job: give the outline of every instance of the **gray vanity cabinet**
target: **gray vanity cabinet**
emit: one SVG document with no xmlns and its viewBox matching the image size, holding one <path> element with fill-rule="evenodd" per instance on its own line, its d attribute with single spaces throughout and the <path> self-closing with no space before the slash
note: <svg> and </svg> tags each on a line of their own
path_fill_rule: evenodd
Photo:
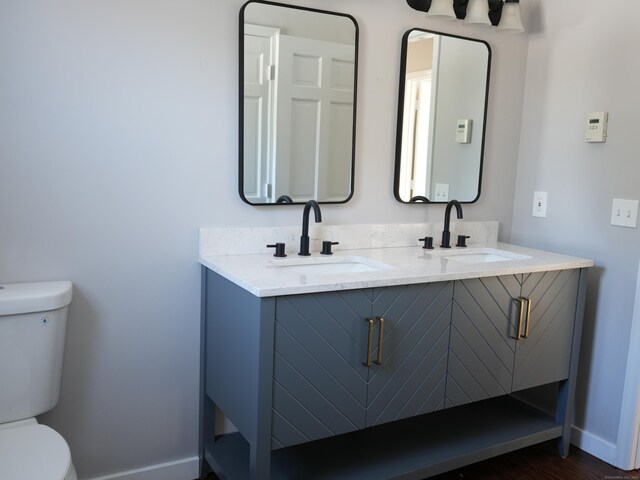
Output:
<svg viewBox="0 0 640 480">
<path fill-rule="evenodd" d="M 366 349 L 365 318 L 371 317 L 371 301 L 363 290 L 277 297 L 276 301 L 273 384 L 272 449 L 280 448 L 364 428 L 367 390 L 368 370 L 362 363 Z"/>
<path fill-rule="evenodd" d="M 451 341 L 447 382 L 446 402 L 448 408 L 566 379 L 569 375 L 570 359 L 579 277 L 579 270 L 565 270 L 463 280 L 457 281 L 454 296 Z M 523 303 L 522 321 L 520 325 L 520 298 L 530 303 Z"/>
<path fill-rule="evenodd" d="M 531 300 L 531 307 L 528 330 L 528 337 L 517 340 L 512 391 L 517 391 L 557 381 L 566 380 L 570 372 L 571 348 L 576 310 L 576 301 L 579 284 L 579 270 L 568 270 L 529 274 L 523 275 L 522 296 Z"/>
<path fill-rule="evenodd" d="M 452 282 L 438 283 L 277 297 L 276 301 L 273 382 L 272 448 L 278 449 L 433 411 L 443 408 L 452 292 Z M 369 347 L 369 327 L 372 341 Z"/>
<path fill-rule="evenodd" d="M 586 268 L 417 284 L 260 298 L 214 272 L 203 267 L 201 398 L 201 479 L 211 470 L 230 480 L 296 480 L 302 478 L 364 480 L 421 479 L 520 448 L 557 438 L 562 456 L 568 452 L 586 285 Z M 239 431 L 216 435 L 216 411 L 218 407 Z M 530 299 L 530 313 L 519 309 L 520 298 Z M 521 312 L 525 321 L 516 340 Z"/>
<path fill-rule="evenodd" d="M 453 282 L 435 283 L 373 289 L 373 315 L 384 318 L 383 352 L 381 365 L 373 364 L 369 371 L 369 379 L 366 424 L 372 426 L 431 412 L 444 408 L 446 369 L 453 287 Z M 373 359 L 378 359 L 378 349 L 374 346 L 372 354 Z"/>
</svg>

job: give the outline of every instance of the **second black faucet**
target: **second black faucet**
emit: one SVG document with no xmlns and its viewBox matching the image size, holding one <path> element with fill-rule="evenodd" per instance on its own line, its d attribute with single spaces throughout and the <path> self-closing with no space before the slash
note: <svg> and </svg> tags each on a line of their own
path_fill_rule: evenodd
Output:
<svg viewBox="0 0 640 480">
<path fill-rule="evenodd" d="M 322 222 L 322 217 L 320 208 L 318 203 L 314 200 L 308 200 L 305 205 L 303 210 L 302 233 L 300 240 L 300 249 L 298 255 L 303 256 L 310 256 L 309 247 L 309 237 L 308 233 L 309 227 L 309 214 L 311 209 L 313 208 L 315 217 L 315 222 L 318 223 Z"/>
<path fill-rule="evenodd" d="M 452 200 L 447 203 L 445 211 L 444 220 L 444 228 L 442 236 L 441 248 L 451 248 L 450 241 L 450 223 L 451 209 L 455 206 L 458 219 L 463 219 L 463 214 L 461 204 L 456 200 Z"/>
</svg>

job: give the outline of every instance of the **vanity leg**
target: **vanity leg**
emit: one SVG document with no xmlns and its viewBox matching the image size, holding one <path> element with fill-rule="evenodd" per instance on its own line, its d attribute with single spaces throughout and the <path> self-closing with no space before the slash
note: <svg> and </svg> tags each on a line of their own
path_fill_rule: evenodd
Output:
<svg viewBox="0 0 640 480">
<path fill-rule="evenodd" d="M 200 434 L 199 457 L 200 469 L 199 467 L 200 479 L 205 479 L 212 470 L 205 458 L 205 445 L 211 445 L 215 440 L 215 404 L 204 392 L 201 399 L 200 414 Z"/>
<path fill-rule="evenodd" d="M 587 269 L 581 269 L 579 283 L 576 307 L 574 328 L 571 354 L 569 375 L 568 379 L 560 383 L 556 412 L 556 422 L 563 425 L 562 435 L 559 440 L 559 452 L 562 457 L 567 457 L 569 454 L 569 448 L 571 435 L 571 431 L 575 410 L 574 405 L 577 377 L 577 372 L 585 306 L 587 283 Z"/>
<path fill-rule="evenodd" d="M 558 450 L 561 457 L 565 458 L 569 455 L 569 451 L 571 431 L 571 427 L 573 415 L 573 406 L 568 404 L 569 388 L 569 380 L 561 382 L 556 413 L 556 421 L 563 425 L 562 435 L 558 440 Z"/>
<path fill-rule="evenodd" d="M 255 480 L 270 480 L 270 472 L 271 450 L 269 445 L 264 445 L 265 442 L 259 442 L 263 445 L 251 445 L 250 458 L 250 479 Z"/>
<path fill-rule="evenodd" d="M 264 298 L 260 304 L 259 341 L 258 362 L 258 373 L 255 381 L 258 386 L 257 403 L 258 409 L 256 418 L 255 431 L 250 442 L 250 479 L 255 480 L 270 480 L 271 468 L 271 451 L 273 380 L 273 366 L 274 352 L 273 347 L 275 339 L 275 298 Z"/>
<path fill-rule="evenodd" d="M 200 390 L 199 413 L 199 447 L 198 451 L 199 457 L 199 479 L 205 479 L 212 470 L 205 459 L 205 445 L 210 444 L 215 440 L 215 404 L 206 393 L 206 374 L 205 370 L 206 360 L 206 295 L 203 294 L 201 300 L 201 332 L 200 355 Z M 202 267 L 201 272 L 201 284 L 202 292 L 206 292 L 207 275 L 206 268 Z"/>
</svg>

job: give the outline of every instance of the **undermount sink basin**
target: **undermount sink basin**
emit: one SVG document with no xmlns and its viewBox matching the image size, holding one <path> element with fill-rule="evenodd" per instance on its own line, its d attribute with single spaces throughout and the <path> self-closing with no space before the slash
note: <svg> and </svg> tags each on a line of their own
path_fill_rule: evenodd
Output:
<svg viewBox="0 0 640 480">
<path fill-rule="evenodd" d="M 471 248 L 464 250 L 455 250 L 440 253 L 440 256 L 445 259 L 462 263 L 478 263 L 501 262 L 517 260 L 522 260 L 531 258 L 530 256 L 502 250 L 490 248 Z"/>
<path fill-rule="evenodd" d="M 308 259 L 298 259 L 284 260 L 272 263 L 271 267 L 275 268 L 280 271 L 302 274 L 334 274 L 364 272 L 378 271 L 391 269 L 392 267 L 383 263 L 372 261 L 364 257 L 353 257 L 318 258 Z"/>
</svg>

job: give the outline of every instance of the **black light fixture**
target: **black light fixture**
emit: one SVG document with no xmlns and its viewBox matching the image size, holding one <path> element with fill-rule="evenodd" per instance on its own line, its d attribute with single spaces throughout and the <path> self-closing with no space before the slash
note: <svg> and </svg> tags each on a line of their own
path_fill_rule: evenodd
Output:
<svg viewBox="0 0 640 480">
<path fill-rule="evenodd" d="M 521 18 L 519 0 L 407 0 L 408 4 L 414 9 L 425 12 L 429 17 L 436 18 L 453 19 L 457 18 L 468 24 L 478 25 L 497 26 L 498 30 L 511 33 L 522 33 L 524 29 Z"/>
</svg>

